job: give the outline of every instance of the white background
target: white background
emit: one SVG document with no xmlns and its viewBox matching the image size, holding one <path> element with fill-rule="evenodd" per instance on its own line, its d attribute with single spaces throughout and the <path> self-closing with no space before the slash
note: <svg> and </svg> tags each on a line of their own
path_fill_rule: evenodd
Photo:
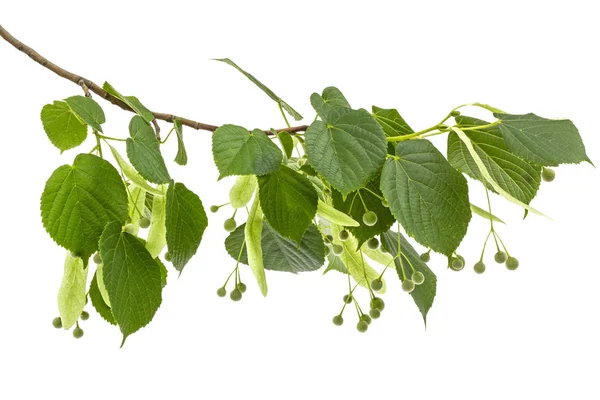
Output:
<svg viewBox="0 0 600 400">
<path fill-rule="evenodd" d="M 330 319 L 338 312 L 347 282 L 342 275 L 268 273 L 269 296 L 263 300 L 246 266 L 241 273 L 250 288 L 240 304 L 214 295 L 234 265 L 222 246 L 226 234 L 221 226 L 229 211 L 212 214 L 199 253 L 179 278 L 172 272 L 161 307 L 150 326 L 131 336 L 121 350 L 119 330 L 104 323 L 90 307 L 91 319 L 82 325 L 86 335 L 79 341 L 50 325 L 57 313 L 56 294 L 62 274 L 64 252 L 46 235 L 39 218 L 39 197 L 45 181 L 57 166 L 73 162 L 75 149 L 61 155 L 46 138 L 38 115 L 44 104 L 82 92 L 77 86 L 54 75 L 0 41 L 0 162 L 2 174 L 1 283 L 0 399 L 61 398 L 116 399 L 135 398 L 234 398 L 271 399 L 342 398 L 511 399 L 552 398 L 598 399 L 599 350 L 599 172 L 588 164 L 559 167 L 555 182 L 543 185 L 532 205 L 554 219 L 531 216 L 522 222 L 522 211 L 494 195 L 493 210 L 510 224 L 498 228 L 508 247 L 522 264 L 512 273 L 488 259 L 488 271 L 479 277 L 471 270 L 486 233 L 487 223 L 476 216 L 460 249 L 469 264 L 460 274 L 447 270 L 443 258 L 435 256 L 430 264 L 438 276 L 438 292 L 425 329 L 415 306 L 391 273 L 386 310 L 365 335 L 357 332 L 351 313 L 343 327 L 334 327 Z M 7 1 L 0 4 L 0 24 L 55 63 L 100 83 L 107 80 L 125 94 L 135 94 L 152 110 L 178 114 L 212 124 L 235 123 L 252 129 L 284 126 L 275 104 L 234 69 L 210 58 L 230 57 L 268 85 L 310 121 L 315 116 L 309 102 L 310 94 L 332 84 L 341 89 L 354 107 L 397 108 L 416 130 L 432 125 L 458 104 L 481 101 L 515 113 L 534 112 L 541 116 L 570 118 L 578 126 L 592 160 L 600 164 L 598 50 L 599 27 L 594 2 L 376 1 L 310 2 L 221 1 L 199 2 L 105 1 Z M 185 168 L 170 164 L 170 173 L 200 195 L 206 207 L 226 201 L 231 179 L 218 182 L 210 150 L 210 133 L 184 130 L 191 161 Z M 130 115 L 99 99 L 107 115 L 106 134 L 124 137 Z M 483 206 L 481 185 L 471 185 L 472 201 Z M 165 149 L 165 158 L 174 159 L 174 140 Z M 94 145 L 89 139 L 80 149 L 88 152 Z M 434 141 L 445 152 L 444 138 Z"/>
</svg>

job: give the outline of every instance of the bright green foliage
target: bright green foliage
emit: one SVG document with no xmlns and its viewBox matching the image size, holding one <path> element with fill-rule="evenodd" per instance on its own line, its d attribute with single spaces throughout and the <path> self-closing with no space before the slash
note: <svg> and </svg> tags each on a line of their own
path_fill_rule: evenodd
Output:
<svg viewBox="0 0 600 400">
<path fill-rule="evenodd" d="M 166 197 L 167 201 L 166 208 L 166 240 L 173 265 L 180 273 L 189 261 L 196 253 L 201 241 L 204 231 L 208 225 L 208 220 L 200 198 L 183 184 L 172 182 L 169 186 Z"/>
<path fill-rule="evenodd" d="M 236 175 L 264 175 L 278 170 L 281 164 L 283 157 L 281 150 L 273 143 L 263 131 L 256 129 L 251 133 L 243 127 L 232 125 L 223 125 L 215 131 L 212 137 L 212 150 L 215 163 L 220 173 L 219 179 L 227 176 Z"/>
<path fill-rule="evenodd" d="M 41 211 L 43 225 L 52 238 L 60 245 L 81 257 L 86 265 L 88 259 L 98 248 L 98 241 L 105 225 L 111 221 L 117 221 L 122 224 L 127 219 L 127 196 L 124 185 L 117 171 L 110 163 L 96 156 L 87 154 L 80 154 L 75 159 L 73 166 L 65 165 L 57 168 L 46 183 L 41 199 Z"/>
<path fill-rule="evenodd" d="M 73 112 L 66 102 L 60 101 L 54 101 L 54 103 L 45 105 L 41 112 L 41 118 L 45 132 L 54 146 L 58 148 L 61 152 L 78 146 L 83 143 L 87 136 L 87 128 Z"/>
<path fill-rule="evenodd" d="M 351 217 L 328 204 L 320 200 L 319 199 L 317 209 L 317 214 L 321 217 L 327 220 L 332 223 L 342 226 L 349 227 L 356 227 L 360 226 L 359 222 L 358 222 Z"/>
<path fill-rule="evenodd" d="M 555 172 L 553 169 L 549 168 L 543 168 L 542 173 L 542 179 L 546 182 L 552 182 L 555 178 Z"/>
<path fill-rule="evenodd" d="M 345 195 L 361 187 L 374 176 L 384 162 L 387 145 L 382 128 L 366 110 L 352 110 L 339 104 L 339 96 L 329 101 L 324 91 L 323 97 L 316 94 L 311 95 L 311 102 L 321 118 L 321 121 L 315 121 L 307 130 L 305 135 L 307 156 L 311 166 L 329 182 L 332 186 Z"/>
<path fill-rule="evenodd" d="M 466 179 L 449 164 L 440 152 L 427 140 L 414 140 L 399 143 L 396 147 L 396 158 L 387 159 L 381 175 L 381 190 L 389 202 L 390 209 L 409 235 L 425 246 L 443 254 L 450 255 L 456 250 L 466 233 L 471 214 Z"/>
<path fill-rule="evenodd" d="M 490 174 L 500 187 L 520 201 L 527 204 L 534 198 L 538 190 L 540 182 L 540 166 L 530 163 L 511 153 L 508 148 L 498 126 L 488 128 L 463 131 L 471 141 L 476 151 Z M 485 182 L 476 163 L 470 154 L 465 144 L 456 133 L 451 132 L 448 137 L 448 161 L 458 170 L 465 173 L 471 177 L 480 181 Z M 472 127 L 485 125 L 489 122 L 469 117 L 461 116 L 456 118 L 457 122 L 464 127 Z"/>
<path fill-rule="evenodd" d="M 174 161 L 178 164 L 183 166 L 187 165 L 188 159 L 187 153 L 184 142 L 183 137 L 183 126 L 181 120 L 177 119 L 173 122 L 174 128 L 177 136 L 178 144 L 178 150 Z"/>
<path fill-rule="evenodd" d="M 372 108 L 373 115 L 377 121 L 382 127 L 387 137 L 393 137 L 407 135 L 415 132 L 412 129 L 401 116 L 396 109 L 384 109 L 374 106 Z"/>
<path fill-rule="evenodd" d="M 334 87 L 328 87 L 323 90 L 322 95 L 315 93 L 312 94 L 310 100 L 313 107 L 317 112 L 323 121 L 329 121 L 335 119 L 344 114 L 350 111 L 351 107 L 345 97 L 340 90 Z"/>
<path fill-rule="evenodd" d="M 160 145 L 153 128 L 141 116 L 134 116 L 129 125 L 129 130 L 130 138 L 127 138 L 127 155 L 132 164 L 144 179 L 154 183 L 161 184 L 169 183 L 171 179 L 166 167 L 165 162 L 160 151 Z"/>
<path fill-rule="evenodd" d="M 86 296 L 88 268 L 84 268 L 84 264 L 82 259 L 78 257 L 76 258 L 72 257 L 71 252 L 67 252 L 64 264 L 64 270 L 63 279 L 58 294 L 58 307 L 62 323 L 64 329 L 69 329 L 77 322 L 86 302 Z"/>
<path fill-rule="evenodd" d="M 371 281 L 380 277 L 380 273 L 370 266 L 360 250 L 358 251 L 357 240 L 352 237 L 348 240 L 340 244 L 343 248 L 343 253 L 340 258 L 343 262 L 352 278 L 361 286 L 367 288 L 369 287 Z M 386 290 L 385 280 L 382 279 L 383 287 L 378 293 L 384 294 Z M 335 244 L 332 251 L 335 255 Z"/>
<path fill-rule="evenodd" d="M 505 264 L 507 269 L 511 270 L 515 270 L 518 268 L 519 264 L 519 262 L 517 258 L 511 256 L 509 257 L 508 257 Z"/>
<path fill-rule="evenodd" d="M 105 301 L 100 291 L 97 278 L 98 276 L 98 270 L 92 280 L 89 290 L 89 296 L 93 307 L 103 319 L 112 325 L 117 325 L 113 315 L 109 305 Z"/>
<path fill-rule="evenodd" d="M 471 211 L 475 214 L 480 216 L 486 220 L 500 223 L 505 224 L 505 222 L 496 216 L 481 208 L 471 203 L 470 205 Z"/>
<path fill-rule="evenodd" d="M 282 132 L 278 132 L 277 135 L 278 139 L 284 150 L 285 154 L 288 159 L 292 157 L 292 153 L 294 148 L 294 144 L 292 136 L 287 132 L 283 131 Z"/>
<path fill-rule="evenodd" d="M 123 344 L 127 337 L 149 323 L 152 319 L 161 303 L 162 299 L 161 267 L 153 258 L 139 239 L 121 230 L 121 225 L 117 222 L 112 222 L 107 225 L 100 239 L 100 252 L 104 262 L 103 267 L 104 282 L 110 298 L 112 312 L 123 335 Z"/>
<path fill-rule="evenodd" d="M 545 166 L 554 166 L 567 163 L 577 163 L 585 161 L 590 162 L 585 150 L 584 145 L 577 129 L 570 120 L 556 120 L 543 118 L 531 113 L 523 115 L 517 115 L 494 113 L 495 117 L 501 120 L 500 130 L 510 151 L 517 156 L 533 163 Z"/>
<path fill-rule="evenodd" d="M 143 118 L 146 122 L 150 123 L 154 118 L 153 113 L 143 105 L 141 103 L 135 96 L 124 96 L 120 93 L 111 85 L 107 82 L 104 82 L 103 89 L 109 93 L 122 101 L 126 104 L 137 114 Z"/>
<path fill-rule="evenodd" d="M 324 271 L 323 274 L 325 274 L 330 271 L 333 270 L 337 271 L 343 274 L 347 274 L 347 269 L 344 263 L 340 258 L 336 256 L 331 253 L 326 255 L 328 263 L 327 266 Z M 330 247 L 326 247 L 327 250 Z"/>
<path fill-rule="evenodd" d="M 244 229 L 245 237 L 245 246 L 247 250 L 248 258 L 248 264 L 254 275 L 263 296 L 267 295 L 268 290 L 263 259 L 263 252 L 261 243 L 262 239 L 263 217 L 258 199 L 255 199 L 248 215 L 248 219 Z"/>
<path fill-rule="evenodd" d="M 82 96 L 73 96 L 65 99 L 65 101 L 73 113 L 82 121 L 93 129 L 99 132 L 102 132 L 101 124 L 105 123 L 105 116 L 101 107 L 91 98 Z"/>
<path fill-rule="evenodd" d="M 148 182 L 129 164 L 124 160 L 115 148 L 109 145 L 111 152 L 123 174 L 136 186 L 154 195 L 163 195 L 163 193 L 152 186 Z"/>
<path fill-rule="evenodd" d="M 167 243 L 166 231 L 167 231 L 166 223 L 167 215 L 167 198 L 163 195 L 159 196 L 154 196 L 152 200 L 152 210 L 151 223 L 147 238 L 146 248 L 154 259 L 163 251 Z"/>
<path fill-rule="evenodd" d="M 255 176 L 251 175 L 245 175 L 241 176 L 238 176 L 235 183 L 231 189 L 229 193 L 230 205 L 232 208 L 237 209 L 244 207 L 250 202 L 258 185 L 258 183 Z M 215 209 L 218 210 L 218 207 Z M 211 209 L 212 212 L 212 206 Z"/>
<path fill-rule="evenodd" d="M 317 210 L 318 197 L 314 188 L 306 177 L 283 165 L 278 171 L 258 177 L 260 205 L 266 219 L 273 228 L 281 235 L 293 240 L 299 244 L 304 234 L 313 220 Z"/>
<path fill-rule="evenodd" d="M 261 82 L 259 81 L 252 75 L 242 69 L 236 64 L 228 58 L 214 60 L 220 61 L 232 66 L 247 77 L 251 81 L 263 91 L 272 99 L 278 103 L 283 109 L 297 121 L 304 119 L 301 115 L 288 104 L 280 98 L 273 92 Z"/>
</svg>

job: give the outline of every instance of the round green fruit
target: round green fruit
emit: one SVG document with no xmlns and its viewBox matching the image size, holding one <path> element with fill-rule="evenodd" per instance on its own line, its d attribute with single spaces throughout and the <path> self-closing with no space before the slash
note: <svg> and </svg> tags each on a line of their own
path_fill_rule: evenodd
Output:
<svg viewBox="0 0 600 400">
<path fill-rule="evenodd" d="M 59 317 L 57 317 L 52 320 L 52 324 L 55 328 L 59 329 L 63 327 L 61 318 Z"/>
<path fill-rule="evenodd" d="M 459 271 L 463 269 L 465 264 L 464 261 L 457 257 L 452 259 L 451 266 L 450 266 L 452 270 L 457 271 Z"/>
<path fill-rule="evenodd" d="M 218 212 L 219 208 L 220 207 L 216 205 L 212 205 L 211 207 L 210 205 L 210 210 L 213 214 L 214 213 Z"/>
<path fill-rule="evenodd" d="M 518 268 L 519 264 L 519 262 L 517 258 L 510 256 L 512 257 L 508 257 L 505 264 L 507 269 L 511 270 L 515 270 Z"/>
<path fill-rule="evenodd" d="M 426 263 L 430 261 L 430 253 L 428 252 L 420 255 L 420 260 Z"/>
<path fill-rule="evenodd" d="M 369 249 L 374 250 L 378 249 L 380 244 L 378 239 L 374 237 L 367 241 L 367 245 Z"/>
<path fill-rule="evenodd" d="M 357 330 L 362 333 L 366 332 L 368 329 L 369 325 L 366 321 L 362 320 L 360 320 L 357 324 Z"/>
<path fill-rule="evenodd" d="M 98 265 L 101 264 L 102 264 L 102 259 L 99 253 L 97 252 L 96 252 L 93 257 L 93 262 Z"/>
<path fill-rule="evenodd" d="M 353 298 L 351 294 L 347 294 L 343 296 L 343 299 L 344 303 L 349 304 L 353 301 Z"/>
<path fill-rule="evenodd" d="M 364 224 L 368 226 L 373 226 L 377 223 L 378 219 L 377 214 L 372 211 L 368 211 L 363 215 L 362 219 Z"/>
<path fill-rule="evenodd" d="M 339 240 L 344 241 L 348 240 L 350 236 L 348 231 L 344 230 L 343 230 L 339 232 L 338 235 Z"/>
<path fill-rule="evenodd" d="M 542 179 L 546 182 L 552 182 L 555 178 L 555 172 L 553 169 L 547 168 L 543 168 L 542 173 Z"/>
<path fill-rule="evenodd" d="M 72 333 L 74 338 L 78 339 L 84 336 L 84 332 L 81 328 L 77 326 L 73 331 L 73 333 Z"/>
<path fill-rule="evenodd" d="M 80 316 L 81 320 L 85 321 L 89 319 L 90 316 L 88 312 L 86 311 L 82 311 L 81 315 Z"/>
<path fill-rule="evenodd" d="M 482 261 L 478 261 L 474 266 L 474 270 L 477 274 L 481 274 L 485 272 L 486 267 L 484 263 Z"/>
<path fill-rule="evenodd" d="M 337 256 L 339 256 L 344 253 L 344 248 L 343 246 L 338 244 L 334 244 L 332 247 L 333 254 Z"/>
<path fill-rule="evenodd" d="M 380 310 L 376 308 L 372 308 L 369 312 L 369 314 L 372 318 L 373 319 L 378 319 L 381 315 L 381 314 Z"/>
<path fill-rule="evenodd" d="M 415 271 L 412 275 L 411 279 L 415 285 L 421 285 L 423 282 L 424 284 L 425 279 L 424 274 L 419 271 Z"/>
<path fill-rule="evenodd" d="M 370 308 L 372 309 L 376 309 L 380 311 L 383 311 L 385 307 L 385 303 L 383 299 L 376 297 L 374 297 L 370 302 Z"/>
<path fill-rule="evenodd" d="M 507 261 L 507 255 L 506 253 L 502 251 L 498 251 L 494 256 L 494 258 L 495 262 L 501 264 Z"/>
<path fill-rule="evenodd" d="M 401 286 L 403 291 L 407 293 L 410 293 L 414 290 L 415 286 L 414 282 L 412 280 L 406 279 L 402 282 L 402 284 Z"/>
<path fill-rule="evenodd" d="M 169 252 L 166 252 L 164 256 L 165 260 L 165 261 L 170 262 L 172 261 L 172 258 Z"/>
<path fill-rule="evenodd" d="M 224 228 L 227 232 L 231 232 L 235 230 L 237 226 L 236 222 L 234 218 L 230 218 L 224 221 Z"/>
<path fill-rule="evenodd" d="M 237 284 L 237 288 L 241 293 L 245 293 L 247 289 L 247 287 L 245 283 L 240 282 L 240 283 Z"/>
<path fill-rule="evenodd" d="M 376 291 L 380 291 L 383 287 L 383 282 L 381 278 L 377 278 L 373 280 L 370 285 L 372 290 Z"/>
<path fill-rule="evenodd" d="M 151 221 L 150 219 L 146 217 L 142 217 L 138 222 L 138 224 L 142 229 L 146 229 L 150 227 Z"/>
<path fill-rule="evenodd" d="M 220 288 L 216 291 L 218 292 L 216 292 L 219 297 L 221 297 L 221 298 L 226 296 L 227 292 L 225 288 L 223 287 Z"/>
<path fill-rule="evenodd" d="M 236 302 L 241 300 L 242 298 L 242 292 L 236 288 L 230 294 L 230 299 Z"/>
<path fill-rule="evenodd" d="M 333 324 L 337 326 L 341 326 L 343 324 L 344 320 L 342 316 L 343 315 L 335 315 L 332 320 Z"/>
<path fill-rule="evenodd" d="M 362 320 L 366 322 L 370 325 L 372 321 L 371 317 L 369 316 L 371 315 L 366 314 L 362 314 L 360 318 Z"/>
</svg>

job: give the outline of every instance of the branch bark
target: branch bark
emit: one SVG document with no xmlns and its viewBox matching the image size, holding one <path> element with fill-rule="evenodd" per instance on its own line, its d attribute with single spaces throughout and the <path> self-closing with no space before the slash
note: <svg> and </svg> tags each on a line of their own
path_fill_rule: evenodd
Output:
<svg viewBox="0 0 600 400">
<path fill-rule="evenodd" d="M 83 88 L 86 93 L 92 92 L 104 99 L 126 111 L 134 112 L 130 107 L 119 99 L 107 92 L 101 87 L 92 81 L 86 78 L 66 70 L 50 61 L 41 55 L 33 49 L 13 36 L 0 25 L 0 36 L 14 47 L 28 56 L 37 63 L 63 78 L 68 80 Z M 213 132 L 219 127 L 217 126 L 196 121 L 186 118 L 167 113 L 153 112 L 155 119 L 172 123 L 176 119 L 181 120 L 182 124 L 196 130 L 201 130 Z M 277 133 L 285 131 L 291 134 L 305 131 L 308 127 L 307 125 L 303 125 L 286 128 L 277 129 Z M 274 134 L 269 130 L 264 130 L 267 135 Z M 155 123 L 155 127 L 159 126 Z"/>
</svg>

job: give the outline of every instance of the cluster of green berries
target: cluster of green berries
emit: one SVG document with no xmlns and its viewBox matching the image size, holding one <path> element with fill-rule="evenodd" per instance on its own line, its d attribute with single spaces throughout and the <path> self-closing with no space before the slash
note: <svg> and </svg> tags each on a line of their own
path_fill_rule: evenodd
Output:
<svg viewBox="0 0 600 400">
<path fill-rule="evenodd" d="M 502 251 L 499 251 L 495 254 L 494 259 L 495 261 L 500 264 L 504 263 L 507 269 L 510 270 L 515 270 L 519 267 L 519 262 L 517 258 L 510 256 L 506 253 Z"/>
<path fill-rule="evenodd" d="M 244 292 L 245 293 L 247 289 L 247 288 L 246 284 L 242 282 L 238 282 L 235 286 L 235 288 L 230 292 L 230 296 L 229 296 L 232 301 L 237 302 L 241 300 Z M 227 291 L 224 284 L 224 286 L 219 288 L 216 292 L 218 296 L 222 298 L 226 296 L 227 295 Z"/>
<path fill-rule="evenodd" d="M 72 333 L 73 337 L 77 339 L 78 339 L 84 336 L 84 332 L 79 326 L 79 324 L 77 324 Z M 63 326 L 61 317 L 57 317 L 52 320 L 52 325 L 57 329 L 61 329 Z M 83 322 L 89 319 L 89 313 L 86 311 L 82 311 L 80 318 Z"/>
<path fill-rule="evenodd" d="M 377 297 L 373 297 L 370 302 L 370 309 L 368 314 L 360 312 L 359 319 L 357 323 L 356 327 L 359 332 L 363 333 L 367 331 L 369 326 L 372 322 L 372 320 L 377 319 L 381 316 L 381 313 L 385 307 L 385 304 L 382 298 Z M 333 317 L 332 321 L 334 325 L 340 326 L 345 322 L 341 313 Z M 352 294 L 344 295 L 343 300 L 345 304 L 351 304 L 354 300 Z"/>
<path fill-rule="evenodd" d="M 418 285 L 424 284 L 425 278 L 422 272 L 418 271 L 414 271 L 410 279 L 406 279 L 403 281 L 401 286 L 403 291 L 407 293 L 411 293 L 415 288 Z"/>
</svg>

